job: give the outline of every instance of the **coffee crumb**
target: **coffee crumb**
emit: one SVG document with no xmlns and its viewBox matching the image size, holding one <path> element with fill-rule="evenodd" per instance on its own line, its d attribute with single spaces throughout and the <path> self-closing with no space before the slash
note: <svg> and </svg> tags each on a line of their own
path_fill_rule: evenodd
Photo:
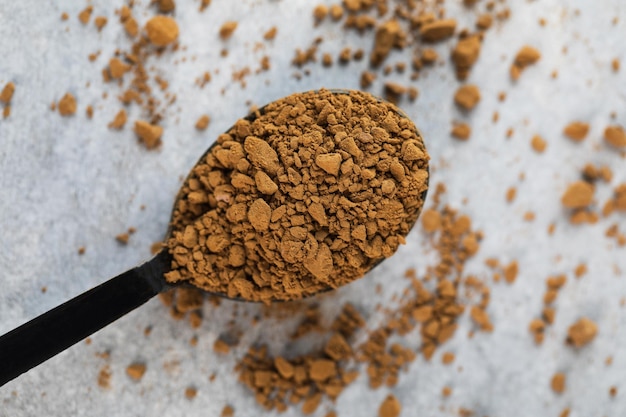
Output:
<svg viewBox="0 0 626 417">
<path fill-rule="evenodd" d="M 70 116 L 76 113 L 77 105 L 76 100 L 71 93 L 66 93 L 61 99 L 58 103 L 58 109 L 61 116 Z"/>
<path fill-rule="evenodd" d="M 4 87 L 0 93 L 0 102 L 6 105 L 10 104 L 11 101 L 15 91 L 15 87 L 14 83 L 10 82 L 8 82 Z"/>
<path fill-rule="evenodd" d="M 531 141 L 531 145 L 534 150 L 538 153 L 543 153 L 545 150 L 547 146 L 547 142 L 540 136 L 538 135 L 534 135 Z"/>
<path fill-rule="evenodd" d="M 510 70 L 510 75 L 513 80 L 517 80 L 521 74 L 522 71 L 527 67 L 534 64 L 539 60 L 541 56 L 540 52 L 536 49 L 527 45 L 521 48 L 516 55 L 513 63 Z"/>
<path fill-rule="evenodd" d="M 451 135 L 455 138 L 464 141 L 468 140 L 471 135 L 471 128 L 468 124 L 464 123 L 458 123 L 453 125 L 453 127 L 451 131 Z"/>
<path fill-rule="evenodd" d="M 163 128 L 157 125 L 154 125 L 142 120 L 136 120 L 134 130 L 141 143 L 143 143 L 147 149 L 151 150 L 157 148 L 161 143 L 161 137 L 163 132 Z"/>
<path fill-rule="evenodd" d="M 126 370 L 127 375 L 133 380 L 136 381 L 140 381 L 143 377 L 145 373 L 147 368 L 145 364 L 141 363 L 133 363 L 127 367 Z"/>
<path fill-rule="evenodd" d="M 575 347 L 582 347 L 586 345 L 592 341 L 595 337 L 597 333 L 597 326 L 594 322 L 587 318 L 583 317 L 569 327 L 566 342 L 571 345 Z"/>
<path fill-rule="evenodd" d="M 223 354 L 228 354 L 230 351 L 230 346 L 225 342 L 221 339 L 217 338 L 219 339 L 216 339 L 213 346 L 213 350 L 218 353 Z"/>
<path fill-rule="evenodd" d="M 589 129 L 589 125 L 587 123 L 576 121 L 567 125 L 563 130 L 563 134 L 573 141 L 575 142 L 579 142 L 583 141 L 586 137 L 588 133 Z"/>
<path fill-rule="evenodd" d="M 400 415 L 402 408 L 401 404 L 397 398 L 393 394 L 389 394 L 380 405 L 378 413 L 379 417 L 397 417 Z"/>
<path fill-rule="evenodd" d="M 464 85 L 459 88 L 456 92 L 454 98 L 455 103 L 463 109 L 468 111 L 473 109 L 479 102 L 481 97 L 479 88 L 475 85 Z"/>
<path fill-rule="evenodd" d="M 468 77 L 469 71 L 479 57 L 481 46 L 481 41 L 479 36 L 474 35 L 463 38 L 459 40 L 452 53 L 452 60 L 455 66 L 457 80 L 464 80 Z"/>
<path fill-rule="evenodd" d="M 613 72 L 618 72 L 620 69 L 620 62 L 618 58 L 614 58 L 611 62 L 611 65 Z"/>
<path fill-rule="evenodd" d="M 604 139 L 606 143 L 616 148 L 626 148 L 626 132 L 622 126 L 614 125 L 616 126 L 610 126 L 605 129 L 604 134 Z"/>
<path fill-rule="evenodd" d="M 88 24 L 91 17 L 91 15 L 93 11 L 93 6 L 88 6 L 80 12 L 78 16 L 79 21 L 84 25 Z"/>
<path fill-rule="evenodd" d="M 438 20 L 428 23 L 424 24 L 420 29 L 420 34 L 423 41 L 430 42 L 436 42 L 441 41 L 450 37 L 454 34 L 456 27 L 457 22 L 453 19 L 446 19 L 444 20 Z"/>
<path fill-rule="evenodd" d="M 611 386 L 609 390 L 609 393 L 610 397 L 614 397 L 616 396 L 618 392 L 617 387 L 613 386 Z"/>
<path fill-rule="evenodd" d="M 588 206 L 592 203 L 595 190 L 594 186 L 584 181 L 577 181 L 570 184 L 565 192 L 562 196 L 561 201 L 564 207 L 569 208 L 583 208 Z"/>
<path fill-rule="evenodd" d="M 516 198 L 517 190 L 515 187 L 512 187 L 508 188 L 505 196 L 506 200 L 508 203 L 512 203 L 515 199 Z"/>
<path fill-rule="evenodd" d="M 266 40 L 271 40 L 275 39 L 277 32 L 277 28 L 274 26 L 268 30 L 264 33 L 263 38 Z"/>
<path fill-rule="evenodd" d="M 446 365 L 453 363 L 455 359 L 455 357 L 454 353 L 450 352 L 444 352 L 442 356 L 442 362 L 445 366 Z"/>
<path fill-rule="evenodd" d="M 148 38 L 152 44 L 158 47 L 164 47 L 174 42 L 178 38 L 179 30 L 177 23 L 173 18 L 166 16 L 154 16 L 145 24 L 145 29 Z"/>
<path fill-rule="evenodd" d="M 98 374 L 97 382 L 99 387 L 103 389 L 110 389 L 111 387 L 111 379 L 112 373 L 109 365 L 104 365 L 100 370 Z"/>
<path fill-rule="evenodd" d="M 109 123 L 108 127 L 112 129 L 116 129 L 118 130 L 123 129 L 126 123 L 127 119 L 126 111 L 122 108 L 115 116 L 113 120 Z"/>
<path fill-rule="evenodd" d="M 504 271 L 503 272 L 505 280 L 509 284 L 514 282 L 516 280 L 518 272 L 518 265 L 517 261 L 513 261 L 508 264 L 508 265 L 504 267 Z"/>
<path fill-rule="evenodd" d="M 81 255 L 85 254 L 86 250 L 87 249 L 83 246 L 78 248 L 78 254 Z"/>
<path fill-rule="evenodd" d="M 123 234 L 119 234 L 115 237 L 117 241 L 123 245 L 124 245 L 128 244 L 130 236 L 129 233 L 121 233 Z"/>
<path fill-rule="evenodd" d="M 194 387 L 187 387 L 185 390 L 184 394 L 186 399 L 191 400 L 192 400 L 196 397 L 197 393 L 197 389 Z"/>
<path fill-rule="evenodd" d="M 554 374 L 551 380 L 551 387 L 554 392 L 558 394 L 562 394 L 565 390 L 565 386 L 566 380 L 565 374 L 561 373 L 557 373 L 555 374 Z"/>
<path fill-rule="evenodd" d="M 229 39 L 233 34 L 237 28 L 238 24 L 236 21 L 228 21 L 223 24 L 220 28 L 219 33 L 220 38 L 224 40 Z"/>
<path fill-rule="evenodd" d="M 94 23 L 98 31 L 101 31 L 106 25 L 108 20 L 106 17 L 102 16 L 98 16 L 94 19 Z"/>
<path fill-rule="evenodd" d="M 575 268 L 574 273 L 577 279 L 583 276 L 587 273 L 587 268 L 586 264 L 582 263 Z"/>
<path fill-rule="evenodd" d="M 201 131 L 206 130 L 209 125 L 210 121 L 210 117 L 207 115 L 203 115 L 199 117 L 199 118 L 196 122 L 195 127 L 196 129 Z"/>
<path fill-rule="evenodd" d="M 452 396 L 452 388 L 448 386 L 444 386 L 441 393 L 444 398 L 449 397 L 451 394 Z"/>
<path fill-rule="evenodd" d="M 221 412 L 220 417 L 233 417 L 234 415 L 234 409 L 229 405 L 225 405 L 227 406 L 224 406 Z"/>
<path fill-rule="evenodd" d="M 427 233 L 431 233 L 436 231 L 441 228 L 441 215 L 437 210 L 429 209 L 424 211 L 421 217 L 422 227 Z"/>
</svg>

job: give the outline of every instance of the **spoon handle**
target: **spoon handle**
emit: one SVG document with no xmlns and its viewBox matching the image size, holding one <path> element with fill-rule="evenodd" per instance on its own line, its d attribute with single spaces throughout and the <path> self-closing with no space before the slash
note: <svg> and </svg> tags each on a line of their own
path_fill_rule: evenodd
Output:
<svg viewBox="0 0 626 417">
<path fill-rule="evenodd" d="M 167 251 L 163 251 L 150 261 L 128 271 L 72 299 L 20 326 L 0 337 L 0 387 L 6 383 L 104 327 L 147 301 L 157 294 L 168 288 L 164 275 L 169 266 Z"/>
</svg>

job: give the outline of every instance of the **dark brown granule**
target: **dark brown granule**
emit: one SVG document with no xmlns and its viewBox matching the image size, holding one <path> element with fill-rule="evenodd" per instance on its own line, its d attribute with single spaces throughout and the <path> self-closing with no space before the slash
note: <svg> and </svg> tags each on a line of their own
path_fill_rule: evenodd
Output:
<svg viewBox="0 0 626 417">
<path fill-rule="evenodd" d="M 136 381 L 140 381 L 143 377 L 147 369 L 146 365 L 142 363 L 133 363 L 126 368 L 126 372 L 129 377 L 133 380 Z"/>
<path fill-rule="evenodd" d="M 174 211 L 172 237 L 167 244 L 173 257 L 172 270 L 166 275 L 169 282 L 187 281 L 202 289 L 251 300 L 296 299 L 345 284 L 359 277 L 376 263 L 394 253 L 418 215 L 422 204 L 421 196 L 427 187 L 427 155 L 420 136 L 411 122 L 399 114 L 396 108 L 365 93 L 334 94 L 325 90 L 289 96 L 269 105 L 251 120 L 240 119 L 229 132 L 219 136 L 217 144 L 193 170 L 182 189 Z"/>
</svg>

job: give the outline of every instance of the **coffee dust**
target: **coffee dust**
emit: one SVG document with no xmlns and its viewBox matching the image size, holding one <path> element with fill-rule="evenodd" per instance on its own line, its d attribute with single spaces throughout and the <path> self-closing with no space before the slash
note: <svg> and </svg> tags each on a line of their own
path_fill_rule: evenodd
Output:
<svg viewBox="0 0 626 417">
<path fill-rule="evenodd" d="M 251 120 L 241 119 L 226 133 L 219 136 L 217 144 L 193 170 L 182 189 L 175 207 L 172 224 L 173 232 L 167 244 L 173 257 L 172 270 L 165 277 L 170 282 L 187 281 L 202 289 L 256 301 L 299 298 L 343 285 L 359 277 L 381 260 L 392 255 L 404 239 L 419 213 L 428 178 L 428 157 L 420 136 L 411 122 L 399 114 L 396 108 L 365 93 L 334 94 L 328 90 L 291 95 L 269 105 Z"/>
</svg>

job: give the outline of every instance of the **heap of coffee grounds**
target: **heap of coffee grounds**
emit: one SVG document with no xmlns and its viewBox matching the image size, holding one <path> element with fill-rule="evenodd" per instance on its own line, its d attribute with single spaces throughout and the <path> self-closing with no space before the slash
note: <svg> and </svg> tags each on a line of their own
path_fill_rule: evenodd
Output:
<svg viewBox="0 0 626 417">
<path fill-rule="evenodd" d="M 247 300 L 262 301 L 296 299 L 341 286 L 359 278 L 376 264 L 394 253 L 418 217 L 428 185 L 428 156 L 421 138 L 412 122 L 403 116 L 395 106 L 362 92 L 337 93 L 322 90 L 292 95 L 271 104 L 252 117 L 240 120 L 226 133 L 219 136 L 216 144 L 193 170 L 182 188 L 173 213 L 172 236 L 166 243 L 173 258 L 172 269 L 165 277 L 170 282 L 185 281 L 205 290 Z"/>
</svg>

